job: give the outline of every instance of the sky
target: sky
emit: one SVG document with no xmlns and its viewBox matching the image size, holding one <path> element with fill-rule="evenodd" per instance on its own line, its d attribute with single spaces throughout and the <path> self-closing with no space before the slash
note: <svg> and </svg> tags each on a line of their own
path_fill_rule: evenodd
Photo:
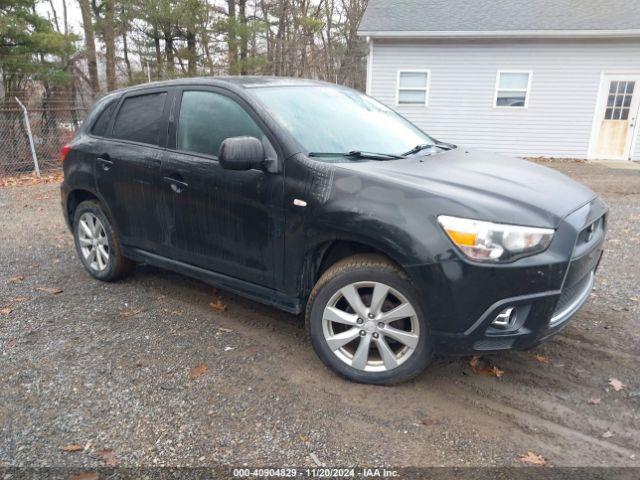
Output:
<svg viewBox="0 0 640 480">
<path fill-rule="evenodd" d="M 77 0 L 66 0 L 67 8 L 68 22 L 70 33 L 74 33 L 82 37 L 82 21 L 81 12 Z M 46 18 L 50 16 L 53 22 L 53 18 L 51 4 L 52 3 L 58 15 L 58 21 L 61 29 L 63 29 L 63 0 L 40 0 L 36 5 L 37 12 Z"/>
</svg>

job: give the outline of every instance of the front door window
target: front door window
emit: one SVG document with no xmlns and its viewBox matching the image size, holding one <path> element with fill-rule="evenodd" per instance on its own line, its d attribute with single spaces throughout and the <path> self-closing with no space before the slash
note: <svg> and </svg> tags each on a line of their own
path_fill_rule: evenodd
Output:
<svg viewBox="0 0 640 480">
<path fill-rule="evenodd" d="M 259 127 L 246 111 L 232 99 L 217 93 L 206 91 L 185 91 L 182 97 L 178 126 L 177 147 L 182 151 L 217 156 L 220 146 L 225 139 L 238 136 L 250 136 L 262 139 L 263 135 Z"/>
</svg>

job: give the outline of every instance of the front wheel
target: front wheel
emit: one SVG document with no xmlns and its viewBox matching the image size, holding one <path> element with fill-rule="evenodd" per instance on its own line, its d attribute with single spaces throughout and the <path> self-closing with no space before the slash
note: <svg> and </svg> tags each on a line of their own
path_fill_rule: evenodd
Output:
<svg viewBox="0 0 640 480">
<path fill-rule="evenodd" d="M 356 382 L 385 385 L 405 381 L 419 374 L 426 366 L 431 358 L 432 344 L 427 320 L 422 310 L 416 290 L 404 273 L 394 264 L 382 256 L 368 254 L 353 256 L 338 262 L 323 274 L 310 295 L 307 310 L 307 324 L 312 345 L 322 361 L 334 371 Z"/>
</svg>

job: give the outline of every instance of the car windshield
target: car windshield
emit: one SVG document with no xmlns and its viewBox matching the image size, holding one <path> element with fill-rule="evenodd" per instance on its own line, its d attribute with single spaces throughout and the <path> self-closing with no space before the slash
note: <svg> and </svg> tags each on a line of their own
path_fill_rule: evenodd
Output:
<svg viewBox="0 0 640 480">
<path fill-rule="evenodd" d="M 269 110 L 275 118 L 298 142 L 308 152 L 319 154 L 358 152 L 372 152 L 396 155 L 406 152 L 421 144 L 436 144 L 434 140 L 391 109 L 371 98 L 356 91 L 340 87 L 322 86 L 276 86 L 255 88 L 254 93 Z"/>
</svg>

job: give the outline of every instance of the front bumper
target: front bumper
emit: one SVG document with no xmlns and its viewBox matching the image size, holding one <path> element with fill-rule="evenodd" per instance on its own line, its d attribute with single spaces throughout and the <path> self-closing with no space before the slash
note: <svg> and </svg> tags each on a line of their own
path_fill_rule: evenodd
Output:
<svg viewBox="0 0 640 480">
<path fill-rule="evenodd" d="M 454 297 L 449 310 L 453 319 L 463 307 L 470 313 L 480 307 L 481 313 L 464 322 L 457 321 L 458 331 L 446 331 L 447 321 L 443 318 L 436 319 L 433 332 L 436 353 L 463 355 L 512 349 L 525 349 L 532 348 L 563 330 L 569 321 L 589 298 L 594 282 L 594 276 L 601 258 L 606 230 L 606 206 L 597 199 L 566 217 L 560 226 L 548 251 L 535 257 L 530 257 L 528 261 L 488 268 L 484 266 L 468 267 L 462 281 L 467 291 L 466 298 L 458 299 Z M 513 321 L 504 329 L 491 324 L 498 314 L 510 308 L 514 309 Z M 475 269 L 479 269 L 481 282 L 477 284 L 477 273 Z M 454 281 L 450 287 L 454 291 L 458 283 Z"/>
</svg>

